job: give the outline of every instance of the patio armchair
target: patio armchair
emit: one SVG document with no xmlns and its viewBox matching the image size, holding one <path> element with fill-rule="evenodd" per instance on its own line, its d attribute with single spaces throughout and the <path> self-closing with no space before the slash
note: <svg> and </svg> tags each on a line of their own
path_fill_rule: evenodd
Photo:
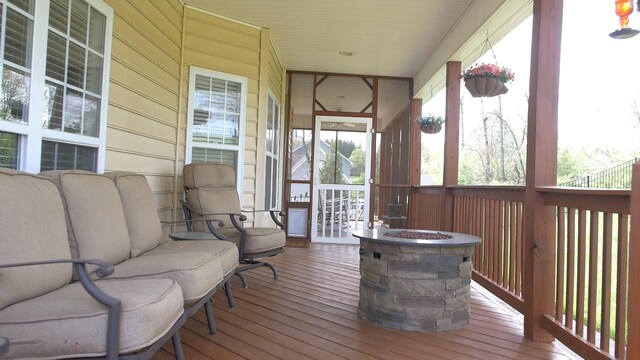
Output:
<svg viewBox="0 0 640 360">
<path fill-rule="evenodd" d="M 216 330 L 210 300 L 216 291 L 225 281 L 224 270 L 231 265 L 233 274 L 237 262 L 229 264 L 227 255 L 238 256 L 233 244 L 212 241 L 207 244 L 185 243 L 175 244 L 168 239 L 164 241 L 155 203 L 148 188 L 146 192 L 138 190 L 145 177 L 112 175 L 116 182 L 109 176 L 82 171 L 47 171 L 40 173 L 54 180 L 62 197 L 65 209 L 72 258 L 99 258 L 116 265 L 110 279 L 133 279 L 150 278 L 175 280 L 182 290 L 185 314 L 192 317 L 201 307 L 205 308 L 210 333 L 215 334 Z M 115 185 L 120 183 L 120 189 Z"/>
<path fill-rule="evenodd" d="M 236 269 L 236 275 L 242 280 L 243 286 L 247 288 L 247 281 L 242 273 L 255 268 L 265 266 L 271 269 L 273 276 L 277 279 L 277 270 L 273 265 L 261 259 L 274 256 L 284 251 L 286 241 L 283 223 L 275 215 L 283 216 L 279 210 L 268 210 L 278 228 L 270 227 L 246 227 L 242 224 L 247 218 L 241 209 L 239 198 L 236 189 L 235 170 L 230 166 L 221 164 L 205 163 L 193 163 L 185 166 L 183 173 L 184 178 L 185 198 L 183 207 L 189 230 L 200 232 L 210 232 L 217 238 L 233 241 L 238 246 L 240 266 Z M 226 217 L 223 221 L 217 221 L 221 216 Z"/>
<path fill-rule="evenodd" d="M 114 266 L 98 260 L 72 259 L 68 239 L 63 204 L 58 190 L 52 180 L 31 174 L 0 168 L 0 202 L 5 205 L 0 208 L 0 300 L 0 334 L 11 342 L 7 352 L 1 359 L 30 358 L 65 358 L 148 359 L 171 337 L 173 341 L 176 358 L 183 359 L 178 329 L 185 321 L 181 288 L 176 281 L 168 279 L 107 280 L 93 281 L 92 277 L 105 278 L 113 272 Z M 72 281 L 72 272 L 79 281 Z"/>
</svg>

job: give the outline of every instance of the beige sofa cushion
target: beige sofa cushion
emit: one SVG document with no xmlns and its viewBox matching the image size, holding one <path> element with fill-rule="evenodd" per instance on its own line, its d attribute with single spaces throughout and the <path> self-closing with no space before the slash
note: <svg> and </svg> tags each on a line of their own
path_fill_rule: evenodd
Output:
<svg viewBox="0 0 640 360">
<path fill-rule="evenodd" d="M 135 257 L 149 250 L 154 248 L 164 240 L 168 240 L 168 237 L 163 237 L 162 229 L 159 217 L 157 211 L 157 207 L 150 187 L 145 177 L 139 174 L 126 172 L 111 172 L 105 174 L 114 181 L 119 192 L 123 207 L 128 231 L 131 244 L 131 256 Z"/>
<path fill-rule="evenodd" d="M 202 240 L 200 241 L 171 241 L 165 242 L 149 252 L 143 254 L 143 256 L 148 256 L 166 254 L 178 254 L 194 252 L 211 254 L 212 257 L 217 257 L 220 261 L 222 273 L 224 277 L 234 272 L 238 265 L 238 260 L 239 256 L 237 247 L 233 242 L 217 240 Z"/>
<path fill-rule="evenodd" d="M 172 279 L 177 281 L 182 289 L 185 306 L 192 305 L 221 283 L 223 277 L 220 260 L 210 254 L 194 252 L 183 252 L 178 257 L 176 253 L 170 253 L 136 257 L 130 259 L 115 266 L 115 270 L 109 279 L 130 279 L 141 278 Z"/>
<path fill-rule="evenodd" d="M 0 168 L 0 263 L 4 264 L 21 262 L 71 258 L 68 243 L 63 205 L 58 191 L 54 183 L 49 179 L 21 172 Z M 20 301 L 40 295 L 56 289 L 70 282 L 72 270 L 71 264 L 60 264 L 0 269 L 0 309 Z"/>
<path fill-rule="evenodd" d="M 240 214 L 241 210 L 235 182 L 235 174 L 234 170 L 231 166 L 218 164 L 194 163 L 184 166 L 184 185 L 189 188 L 187 195 L 188 205 L 201 214 L 232 213 Z M 193 223 L 193 231 L 208 232 L 206 225 L 203 221 L 198 221 L 205 219 L 216 219 L 224 221 L 224 228 L 232 228 L 233 226 L 228 216 L 203 216 L 192 213 Z"/>
<path fill-rule="evenodd" d="M 40 174 L 52 178 L 58 186 L 67 210 L 69 241 L 73 252 L 74 247 L 78 250 L 72 255 L 84 259 L 99 259 L 114 264 L 120 263 L 129 257 L 131 248 L 123 210 L 119 194 L 112 180 L 106 176 L 88 172 L 78 171 L 45 171 Z"/>
<path fill-rule="evenodd" d="M 286 243 L 285 231 L 277 228 L 259 227 L 257 228 L 245 228 L 246 232 L 246 238 L 244 251 L 245 255 L 251 255 L 257 253 L 284 247 Z M 223 229 L 219 231 L 224 235 L 228 236 L 228 240 L 239 243 L 240 239 L 240 232 L 235 229 Z"/>
<path fill-rule="evenodd" d="M 106 349 L 107 309 L 87 294 L 80 283 L 73 283 L 45 295 L 13 305 L 0 311 L 0 327 L 3 336 L 8 337 L 11 344 L 9 353 L 2 357 L 3 359 L 26 358 L 68 358 L 70 354 L 89 356 L 105 355 Z M 163 279 L 159 280 L 130 280 L 126 281 L 106 280 L 97 282 L 98 287 L 106 293 L 122 300 L 122 311 L 120 321 L 120 352 L 125 353 L 138 350 L 150 345 L 167 332 L 183 313 L 183 300 L 180 288 L 175 281 Z"/>
</svg>

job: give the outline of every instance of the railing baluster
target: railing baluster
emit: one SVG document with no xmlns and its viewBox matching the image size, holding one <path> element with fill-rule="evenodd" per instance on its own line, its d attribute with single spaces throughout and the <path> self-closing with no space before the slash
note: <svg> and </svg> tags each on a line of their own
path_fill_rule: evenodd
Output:
<svg viewBox="0 0 640 360">
<path fill-rule="evenodd" d="M 612 264 L 612 245 L 613 241 L 612 232 L 612 223 L 613 215 L 610 213 L 604 213 L 603 240 L 602 267 L 602 280 L 601 319 L 600 336 L 601 334 L 600 348 L 604 351 L 609 351 L 610 338 L 611 320 L 610 314 L 611 306 L 611 286 Z"/>
<path fill-rule="evenodd" d="M 589 256 L 589 273 L 588 296 L 587 321 L 587 339 L 590 343 L 595 344 L 596 322 L 596 302 L 598 286 L 598 264 L 599 242 L 599 235 L 598 231 L 599 227 L 599 212 L 591 211 L 590 214 Z"/>
<path fill-rule="evenodd" d="M 555 319 L 562 323 L 564 310 L 563 308 L 565 291 L 564 293 L 565 275 L 565 240 L 566 242 L 565 233 L 566 232 L 565 225 L 565 207 L 558 207 L 556 216 L 557 218 L 557 251 L 556 288 L 556 302 Z"/>
<path fill-rule="evenodd" d="M 584 333 L 584 320 L 585 300 L 586 302 L 585 293 L 586 269 L 586 210 L 579 209 L 578 215 L 578 257 L 577 284 L 577 288 L 576 303 L 577 301 L 576 313 L 575 332 L 582 337 Z"/>
<path fill-rule="evenodd" d="M 575 256 L 576 252 L 575 209 L 567 208 L 567 215 L 568 220 L 567 231 L 567 276 L 565 317 L 565 326 L 569 328 L 573 328 L 573 323 L 574 315 L 573 317 L 575 282 Z"/>
<path fill-rule="evenodd" d="M 628 267 L 628 243 L 629 215 L 619 215 L 618 224 L 618 256 L 617 271 L 616 294 L 616 322 L 615 326 L 616 330 L 615 341 L 616 346 L 615 351 L 615 357 L 622 360 L 625 356 L 626 339 L 627 295 L 628 277 L 627 273 Z"/>
</svg>

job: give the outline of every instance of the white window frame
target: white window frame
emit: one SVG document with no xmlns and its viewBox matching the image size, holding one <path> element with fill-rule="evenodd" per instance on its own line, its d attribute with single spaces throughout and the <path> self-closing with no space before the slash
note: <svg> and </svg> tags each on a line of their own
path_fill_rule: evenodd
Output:
<svg viewBox="0 0 640 360">
<path fill-rule="evenodd" d="M 267 106 L 269 106 L 269 98 L 273 104 L 273 112 L 274 118 L 272 119 L 274 127 L 277 126 L 277 131 L 274 135 L 274 141 L 277 141 L 278 145 L 278 153 L 274 153 L 270 151 L 271 149 L 265 149 L 265 157 L 271 160 L 275 159 L 278 165 L 274 170 L 272 162 L 271 173 L 272 176 L 271 181 L 271 188 L 267 189 L 267 183 L 266 164 L 265 167 L 265 200 L 268 192 L 270 195 L 271 203 L 275 198 L 275 206 L 266 208 L 267 210 L 278 209 L 281 201 L 280 197 L 281 191 L 280 192 L 281 178 L 280 168 L 282 168 L 281 160 L 282 158 L 282 136 L 281 111 L 282 111 L 280 102 L 269 88 Z M 267 107 L 267 126 L 270 119 L 269 120 L 269 110 Z M 273 175 L 276 174 L 276 181 L 273 183 Z M 277 117 L 275 110 L 277 107 Z M 268 144 L 266 140 L 264 144 Z"/>
<path fill-rule="evenodd" d="M 244 147 L 245 141 L 246 116 L 247 100 L 247 87 L 248 81 L 246 77 L 221 72 L 209 69 L 192 66 L 190 67 L 188 107 L 186 133 L 186 140 L 185 163 L 188 164 L 192 162 L 192 150 L 194 146 L 205 148 L 214 149 L 237 151 L 236 177 L 237 189 L 240 199 L 242 202 L 243 188 Z M 223 80 L 236 82 L 241 84 L 240 96 L 241 96 L 238 145 L 207 144 L 193 141 L 193 130 L 195 99 L 195 87 L 197 74 L 199 75 Z"/>
<path fill-rule="evenodd" d="M 14 123 L 0 120 L 0 130 L 20 135 L 20 152 L 18 168 L 20 170 L 36 173 L 40 171 L 41 160 L 42 142 L 44 140 L 75 145 L 92 147 L 97 149 L 96 172 L 104 172 L 105 166 L 107 119 L 111 53 L 114 10 L 102 0 L 83 0 L 106 17 L 102 82 L 99 127 L 99 132 L 97 137 L 66 133 L 61 131 L 45 129 L 42 126 L 46 62 L 46 54 L 48 34 L 49 1 L 41 1 L 35 0 L 35 5 L 31 54 L 31 80 L 29 96 L 29 112 L 27 124 Z M 8 1 L 3 1 L 4 5 Z"/>
</svg>

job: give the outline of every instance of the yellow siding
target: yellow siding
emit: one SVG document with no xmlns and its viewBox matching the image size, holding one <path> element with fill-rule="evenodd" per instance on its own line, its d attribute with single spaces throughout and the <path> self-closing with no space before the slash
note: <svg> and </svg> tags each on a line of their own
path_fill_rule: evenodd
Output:
<svg viewBox="0 0 640 360">
<path fill-rule="evenodd" d="M 114 10 L 114 18 L 107 134 L 106 171 L 135 171 L 147 176 L 158 205 L 160 215 L 163 220 L 171 220 L 174 206 L 174 184 L 177 122 L 178 118 L 182 26 L 182 6 L 178 0 L 106 0 Z"/>
<path fill-rule="evenodd" d="M 178 0 L 106 0 L 114 10 L 107 135 L 106 171 L 135 171 L 147 176 L 157 202 L 161 219 L 168 220 L 181 217 L 179 200 L 182 192 L 181 172 L 185 162 L 189 67 L 194 66 L 246 77 L 248 81 L 243 174 L 243 193 L 241 197 L 244 209 L 261 208 L 263 198 L 265 125 L 260 123 L 265 119 L 266 104 L 262 103 L 266 97 L 264 93 L 269 88 L 284 106 L 283 79 L 284 70 L 270 41 L 266 41 L 269 33 L 257 28 L 231 21 L 185 6 Z"/>
<path fill-rule="evenodd" d="M 258 106 L 260 54 L 260 29 L 242 25 L 225 19 L 190 8 L 185 8 L 184 61 L 182 69 L 183 73 L 183 91 L 181 121 L 181 148 L 186 141 L 186 127 L 187 123 L 186 114 L 188 95 L 189 67 L 194 66 L 246 77 L 248 81 L 247 86 L 247 102 L 245 132 L 245 141 L 243 183 L 244 192 L 241 197 L 245 209 L 255 209 L 255 183 L 256 151 L 258 115 Z M 179 162 L 184 163 L 184 150 L 181 149 Z"/>
</svg>

